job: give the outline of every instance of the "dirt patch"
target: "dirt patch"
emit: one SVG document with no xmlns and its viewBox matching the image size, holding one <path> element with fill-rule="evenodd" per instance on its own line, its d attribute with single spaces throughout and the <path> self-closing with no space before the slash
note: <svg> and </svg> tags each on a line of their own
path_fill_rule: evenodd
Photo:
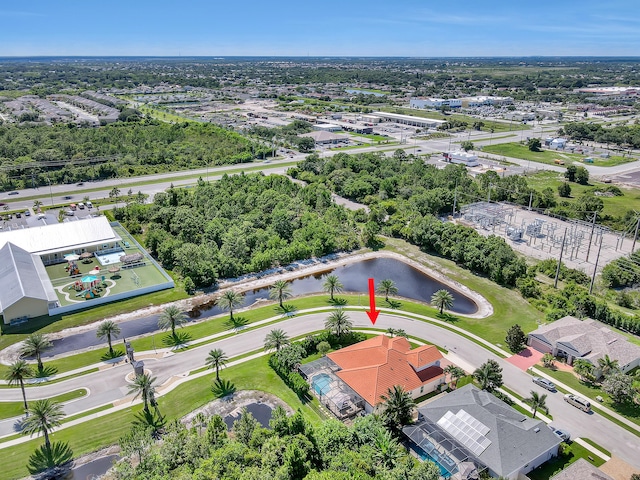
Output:
<svg viewBox="0 0 640 480">
<path fill-rule="evenodd" d="M 243 407 L 251 404 L 258 403 L 266 405 L 273 409 L 279 406 L 283 407 L 289 415 L 294 413 L 293 409 L 281 399 L 274 395 L 263 391 L 243 390 L 230 396 L 215 400 L 198 409 L 193 411 L 182 418 L 181 421 L 190 429 L 193 425 L 193 420 L 198 413 L 202 413 L 206 416 L 212 416 L 217 414 L 224 418 L 235 413 Z"/>
</svg>

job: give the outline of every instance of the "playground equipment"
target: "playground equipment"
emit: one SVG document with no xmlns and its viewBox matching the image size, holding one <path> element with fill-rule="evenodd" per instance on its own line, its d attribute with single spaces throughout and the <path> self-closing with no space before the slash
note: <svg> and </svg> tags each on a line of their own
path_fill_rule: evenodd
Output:
<svg viewBox="0 0 640 480">
<path fill-rule="evenodd" d="M 65 268 L 66 271 L 68 271 L 70 276 L 79 275 L 80 273 L 79 269 L 76 263 L 74 262 L 69 262 L 67 266 Z"/>
</svg>

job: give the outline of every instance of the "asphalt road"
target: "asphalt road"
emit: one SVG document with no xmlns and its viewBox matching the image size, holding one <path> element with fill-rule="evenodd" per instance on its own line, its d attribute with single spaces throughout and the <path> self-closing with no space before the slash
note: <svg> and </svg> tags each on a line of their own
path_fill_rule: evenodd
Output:
<svg viewBox="0 0 640 480">
<path fill-rule="evenodd" d="M 509 363 L 492 354 L 473 342 L 450 331 L 429 323 L 381 313 L 376 324 L 376 328 L 402 328 L 409 334 L 447 348 L 455 360 L 457 356 L 462 367 L 475 368 L 491 357 L 502 365 L 505 385 L 522 396 L 529 397 L 531 389 L 548 395 L 547 404 L 554 419 L 553 424 L 562 429 L 569 431 L 573 438 L 580 436 L 590 438 L 635 467 L 640 469 L 640 443 L 636 436 L 596 414 L 587 414 L 564 402 L 561 393 L 551 393 L 532 383 L 532 377 Z M 28 389 L 28 398 L 33 399 L 57 395 L 67 391 L 85 387 L 90 390 L 90 395 L 65 405 L 67 415 L 121 399 L 127 395 L 128 387 L 125 376 L 132 371 L 130 365 L 120 365 L 98 372 L 50 385 Z M 275 326 L 263 327 L 181 353 L 158 360 L 146 360 L 145 365 L 157 379 L 159 386 L 173 376 L 187 373 L 202 366 L 209 350 L 220 347 L 230 358 L 262 348 L 265 335 Z M 327 313 L 295 317 L 278 323 L 277 328 L 282 328 L 292 337 L 322 329 Z M 364 312 L 348 312 L 356 327 L 370 327 L 370 321 Z M 22 397 L 19 389 L 1 390 L 4 401 L 19 401 Z M 0 422 L 0 435 L 6 435 L 14 432 L 15 418 Z"/>
</svg>

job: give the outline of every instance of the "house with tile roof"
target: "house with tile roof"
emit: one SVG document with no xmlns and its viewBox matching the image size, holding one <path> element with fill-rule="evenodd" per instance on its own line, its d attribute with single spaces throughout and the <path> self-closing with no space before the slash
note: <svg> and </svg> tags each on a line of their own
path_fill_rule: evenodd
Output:
<svg viewBox="0 0 640 480">
<path fill-rule="evenodd" d="M 418 421 L 403 428 L 403 432 L 410 441 L 413 449 L 421 458 L 435 461 L 439 466 L 443 476 L 465 480 L 478 478 L 478 474 L 484 471 L 493 477 L 501 476 L 514 480 L 536 468 L 557 455 L 561 438 L 555 434 L 541 421 L 522 414 L 490 393 L 469 384 L 439 397 L 419 408 Z"/>
<path fill-rule="evenodd" d="M 621 370 L 625 373 L 640 365 L 640 347 L 631 343 L 622 335 L 614 331 L 602 323 L 591 319 L 581 320 L 570 315 L 553 322 L 542 326 L 528 335 L 528 345 L 543 353 L 550 353 L 555 356 L 566 358 L 568 363 L 572 364 L 577 357 L 588 361 L 597 367 L 599 359 L 607 355 L 613 360 L 617 360 Z"/>
<path fill-rule="evenodd" d="M 435 346 L 427 345 L 412 349 L 408 339 L 401 337 L 391 337 L 380 335 L 331 353 L 318 361 L 301 366 L 301 372 L 310 382 L 314 391 L 322 397 L 345 386 L 364 402 L 364 410 L 370 414 L 389 389 L 396 385 L 402 386 L 414 399 L 436 390 L 445 383 L 444 366 L 449 364 Z M 316 389 L 319 378 L 323 379 L 322 388 Z"/>
</svg>

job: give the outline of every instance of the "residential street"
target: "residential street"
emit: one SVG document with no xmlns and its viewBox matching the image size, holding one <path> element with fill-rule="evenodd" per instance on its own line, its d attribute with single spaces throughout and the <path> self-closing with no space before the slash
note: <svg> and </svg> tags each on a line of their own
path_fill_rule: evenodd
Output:
<svg viewBox="0 0 640 480">
<path fill-rule="evenodd" d="M 522 396 L 529 397 L 531 389 L 548 395 L 547 403 L 556 426 L 569 431 L 574 438 L 579 436 L 589 438 L 636 467 L 640 469 L 640 443 L 636 436 L 596 414 L 586 414 L 563 401 L 562 394 L 548 392 L 533 384 L 529 375 L 507 362 L 489 353 L 479 345 L 446 329 L 420 321 L 382 313 L 376 323 L 375 328 L 401 328 L 410 334 L 446 348 L 455 362 L 457 356 L 462 366 L 476 367 L 491 357 L 502 365 L 505 385 Z M 27 389 L 28 398 L 32 399 L 55 395 L 75 389 L 85 387 L 90 390 L 90 395 L 66 405 L 65 412 L 71 414 L 122 399 L 127 393 L 126 375 L 131 372 L 131 367 L 125 364 L 51 385 Z M 275 325 L 263 327 L 181 353 L 158 360 L 146 360 L 145 365 L 157 379 L 159 386 L 174 376 L 185 374 L 202 366 L 209 350 L 213 348 L 221 348 L 230 358 L 262 348 L 264 337 Z M 276 328 L 283 328 L 292 338 L 323 328 L 327 313 L 295 317 L 278 323 Z M 364 312 L 350 312 L 349 316 L 357 327 L 371 327 L 370 321 Z M 0 436 L 14 433 L 15 419 L 0 421 Z M 20 389 L 2 390 L 4 400 L 21 400 Z"/>
</svg>

